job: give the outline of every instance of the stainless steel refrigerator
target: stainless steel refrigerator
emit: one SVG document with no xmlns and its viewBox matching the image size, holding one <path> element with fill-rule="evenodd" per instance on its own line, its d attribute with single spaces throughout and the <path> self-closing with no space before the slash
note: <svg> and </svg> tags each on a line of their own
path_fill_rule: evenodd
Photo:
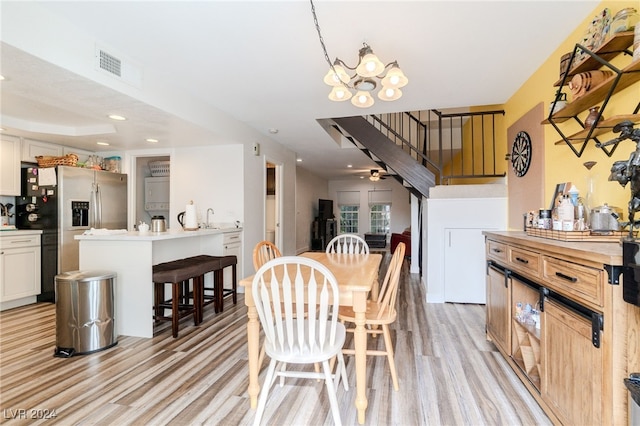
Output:
<svg viewBox="0 0 640 426">
<path fill-rule="evenodd" d="M 79 269 L 79 242 L 73 238 L 91 228 L 102 229 L 127 229 L 127 175 L 118 173 L 73 167 L 57 166 L 58 203 L 58 272 L 60 273 Z"/>
</svg>

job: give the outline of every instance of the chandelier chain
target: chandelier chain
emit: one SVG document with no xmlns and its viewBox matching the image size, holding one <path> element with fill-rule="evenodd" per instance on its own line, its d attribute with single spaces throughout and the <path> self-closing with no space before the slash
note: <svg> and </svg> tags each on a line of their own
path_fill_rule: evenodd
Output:
<svg viewBox="0 0 640 426">
<path fill-rule="evenodd" d="M 337 74 L 334 65 L 331 61 L 326 48 L 317 17 L 313 0 L 310 0 L 311 8 L 315 26 L 318 34 L 320 43 L 326 60 L 334 74 L 338 75 Z M 341 81 L 343 85 L 349 88 L 354 88 L 348 84 Z"/>
</svg>

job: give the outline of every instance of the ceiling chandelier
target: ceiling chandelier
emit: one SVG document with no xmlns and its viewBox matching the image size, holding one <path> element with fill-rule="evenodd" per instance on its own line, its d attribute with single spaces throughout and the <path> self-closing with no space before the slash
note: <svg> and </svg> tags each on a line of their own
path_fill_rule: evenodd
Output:
<svg viewBox="0 0 640 426">
<path fill-rule="evenodd" d="M 381 87 L 377 94 L 378 98 L 384 101 L 393 101 L 399 99 L 402 95 L 400 88 L 407 84 L 408 80 L 395 60 L 387 65 L 381 62 L 367 43 L 363 43 L 363 47 L 359 51 L 359 58 L 356 67 L 351 67 L 338 58 L 332 63 L 327 52 L 321 33 L 314 6 L 313 0 L 310 0 L 313 17 L 325 58 L 330 68 L 324 78 L 324 82 L 332 88 L 328 96 L 331 101 L 345 101 L 351 99 L 351 104 L 364 109 L 371 106 L 376 102 L 371 94 L 376 88 Z M 346 70 L 356 71 L 351 77 Z"/>
</svg>

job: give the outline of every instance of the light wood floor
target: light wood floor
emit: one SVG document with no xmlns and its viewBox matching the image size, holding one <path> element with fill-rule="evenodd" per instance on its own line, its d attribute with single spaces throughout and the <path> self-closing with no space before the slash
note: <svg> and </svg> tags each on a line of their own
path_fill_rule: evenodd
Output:
<svg viewBox="0 0 640 426">
<path fill-rule="evenodd" d="M 194 327 L 191 319 L 182 320 L 179 339 L 173 339 L 168 324 L 158 329 L 153 339 L 121 337 L 117 346 L 97 353 L 65 359 L 53 357 L 55 342 L 55 310 L 52 304 L 37 304 L 0 313 L 0 423 L 34 424 L 33 415 L 55 411 L 56 419 L 42 420 L 41 424 L 144 425 L 250 425 L 254 416 L 246 394 L 247 382 L 246 310 L 241 296 L 236 307 L 227 299 L 223 313 L 215 314 L 209 309 L 201 326 Z M 399 301 L 400 320 L 393 327 L 400 391 L 393 390 L 384 357 L 369 359 L 367 425 L 545 425 L 551 423 L 484 334 L 484 305 L 426 304 L 424 291 L 416 275 L 410 275 L 405 261 Z M 268 401 L 263 423 L 277 425 L 329 425 L 333 423 L 324 385 L 319 382 L 289 379 L 284 387 L 274 386 Z M 351 389 L 347 392 L 340 386 L 338 394 L 343 424 L 356 426 L 354 359 L 346 358 Z M 21 414 L 24 409 L 27 420 L 11 420 Z"/>
</svg>

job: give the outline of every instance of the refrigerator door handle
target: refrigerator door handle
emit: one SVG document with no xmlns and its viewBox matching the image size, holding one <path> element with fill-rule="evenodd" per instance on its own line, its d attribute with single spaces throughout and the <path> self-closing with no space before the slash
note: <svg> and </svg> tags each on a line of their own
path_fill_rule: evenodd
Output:
<svg viewBox="0 0 640 426">
<path fill-rule="evenodd" d="M 102 228 L 102 209 L 101 196 L 100 185 L 96 183 L 96 202 L 97 200 L 96 206 L 97 228 Z"/>
<path fill-rule="evenodd" d="M 91 196 L 90 222 L 89 224 L 90 228 L 99 228 L 98 223 L 97 211 L 98 207 L 97 202 L 97 187 L 96 183 L 92 183 Z"/>
</svg>

